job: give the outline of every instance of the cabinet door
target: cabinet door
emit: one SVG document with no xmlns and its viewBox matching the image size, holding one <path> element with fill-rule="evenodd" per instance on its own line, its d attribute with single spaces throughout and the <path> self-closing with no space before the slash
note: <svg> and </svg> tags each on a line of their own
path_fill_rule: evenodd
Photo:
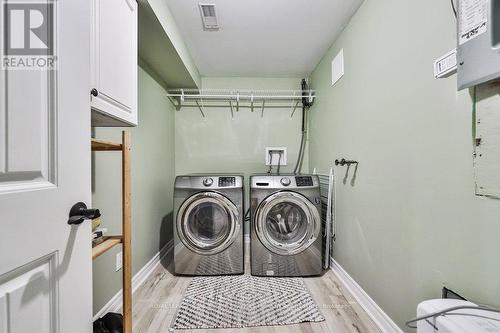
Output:
<svg viewBox="0 0 500 333">
<path fill-rule="evenodd" d="M 92 102 L 92 121 L 94 126 L 110 126 L 137 125 L 137 15 L 138 8 L 136 0 L 93 0 L 94 11 L 93 34 L 93 83 L 91 96 Z"/>
</svg>

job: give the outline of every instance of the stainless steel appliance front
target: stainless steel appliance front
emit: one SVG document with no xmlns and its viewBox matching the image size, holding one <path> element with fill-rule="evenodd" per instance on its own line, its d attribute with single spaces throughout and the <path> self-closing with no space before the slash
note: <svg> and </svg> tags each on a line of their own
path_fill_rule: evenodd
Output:
<svg viewBox="0 0 500 333">
<path fill-rule="evenodd" d="M 243 273 L 243 177 L 230 175 L 219 176 L 211 175 L 193 175 L 189 176 L 179 176 L 176 180 L 174 198 L 174 261 L 175 273 L 185 275 L 212 275 L 239 274 Z"/>
<path fill-rule="evenodd" d="M 252 219 L 251 238 L 251 267 L 253 275 L 272 276 L 303 276 L 320 275 L 322 271 L 322 230 L 320 214 L 321 203 L 319 188 L 319 181 L 317 176 L 286 176 L 264 175 L 251 177 L 251 215 Z"/>
</svg>

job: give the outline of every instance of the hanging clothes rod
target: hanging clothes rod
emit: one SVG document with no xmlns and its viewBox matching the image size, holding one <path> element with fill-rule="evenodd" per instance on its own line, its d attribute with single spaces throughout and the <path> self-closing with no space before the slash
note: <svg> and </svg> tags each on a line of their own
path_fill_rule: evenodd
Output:
<svg viewBox="0 0 500 333">
<path fill-rule="evenodd" d="M 167 96 L 172 97 L 195 99 L 204 98 L 213 98 L 234 99 L 232 100 L 243 99 L 249 100 L 256 99 L 301 99 L 304 97 L 315 99 L 315 90 L 250 90 L 228 89 L 171 89 L 167 91 Z"/>
<path fill-rule="evenodd" d="M 167 91 L 167 97 L 175 100 L 179 103 L 176 106 L 187 101 L 203 100 L 212 101 L 236 101 L 237 105 L 240 102 L 250 102 L 252 106 L 254 102 L 271 101 L 301 101 L 305 96 L 311 103 L 315 97 L 315 91 L 311 90 L 245 90 L 223 89 L 204 89 L 200 90 L 196 89 L 172 89 Z"/>
<path fill-rule="evenodd" d="M 237 100 L 237 95 L 221 95 L 199 94 L 174 94 L 170 93 L 166 96 L 171 97 L 183 98 L 184 100 L 189 99 L 212 99 Z M 239 98 L 240 100 L 244 99 L 250 101 L 258 99 L 263 100 L 301 100 L 304 96 L 282 95 L 274 95 L 276 96 L 268 95 L 240 95 Z M 308 93 L 305 97 L 310 99 L 314 99 L 315 95 Z"/>
</svg>

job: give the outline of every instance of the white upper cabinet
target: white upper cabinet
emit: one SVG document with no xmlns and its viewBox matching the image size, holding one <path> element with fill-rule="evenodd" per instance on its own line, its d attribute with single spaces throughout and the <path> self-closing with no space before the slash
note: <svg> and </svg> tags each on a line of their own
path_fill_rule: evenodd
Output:
<svg viewBox="0 0 500 333">
<path fill-rule="evenodd" d="M 138 52 L 137 37 L 138 5 L 136 0 L 93 0 L 92 43 L 92 81 L 91 92 L 92 126 L 137 126 L 137 88 L 137 57 Z"/>
</svg>

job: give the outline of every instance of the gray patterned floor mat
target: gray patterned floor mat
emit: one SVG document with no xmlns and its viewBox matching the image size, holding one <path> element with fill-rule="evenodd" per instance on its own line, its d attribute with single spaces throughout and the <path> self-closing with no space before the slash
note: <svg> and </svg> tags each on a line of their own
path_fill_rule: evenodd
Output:
<svg viewBox="0 0 500 333">
<path fill-rule="evenodd" d="M 303 322 L 319 322 L 325 320 L 314 301 L 301 278 L 286 278 L 256 277 L 248 275 L 194 277 L 187 290 L 177 313 L 170 326 L 174 329 L 216 328 L 236 328 L 254 326 L 267 326 L 296 324 Z"/>
</svg>

